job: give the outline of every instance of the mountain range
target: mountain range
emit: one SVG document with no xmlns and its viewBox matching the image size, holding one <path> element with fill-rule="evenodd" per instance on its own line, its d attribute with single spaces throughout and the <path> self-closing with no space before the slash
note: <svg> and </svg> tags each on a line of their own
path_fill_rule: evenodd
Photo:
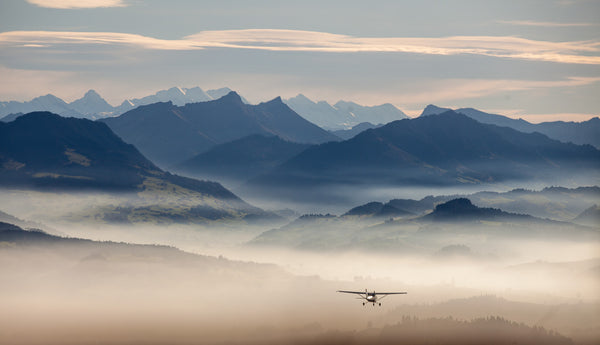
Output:
<svg viewBox="0 0 600 345">
<path fill-rule="evenodd" d="M 178 203 L 177 209 L 163 208 L 162 212 L 168 219 L 170 212 L 175 219 L 204 219 L 237 218 L 249 216 L 271 216 L 263 211 L 246 203 L 218 183 L 191 179 L 164 172 L 143 156 L 133 145 L 123 142 L 106 124 L 85 119 L 67 118 L 47 112 L 35 112 L 24 115 L 9 123 L 0 123 L 0 184 L 4 187 L 28 188 L 53 191 L 58 190 L 79 191 L 83 189 L 99 191 L 134 192 L 142 209 L 137 209 L 129 204 L 126 208 L 121 208 L 120 217 L 126 220 L 130 214 L 151 213 L 148 208 L 156 202 L 164 202 L 170 198 Z"/>
<path fill-rule="evenodd" d="M 276 135 L 285 140 L 300 143 L 314 144 L 338 140 L 336 136 L 307 121 L 285 105 L 279 97 L 267 102 L 256 105 L 245 104 L 237 93 L 231 92 L 217 100 L 176 106 L 171 102 L 153 104 L 139 107 L 120 116 L 101 120 L 125 141 L 133 144 L 147 157 L 161 166 L 169 166 L 183 162 L 217 145 L 255 134 L 271 136 Z"/>
<path fill-rule="evenodd" d="M 96 119 L 120 115 L 139 106 L 160 102 L 171 102 L 179 107 L 189 103 L 204 102 L 221 98 L 232 91 L 228 87 L 205 91 L 198 87 L 188 88 L 173 87 L 142 98 L 125 100 L 118 106 L 114 107 L 106 102 L 96 91 L 90 90 L 80 99 L 67 103 L 51 94 L 35 98 L 28 102 L 9 101 L 0 103 L 0 121 L 8 122 L 22 114 L 37 111 L 49 111 L 63 116 Z M 313 123 L 332 132 L 343 139 L 348 139 L 366 129 L 377 127 L 395 120 L 408 118 L 401 110 L 388 103 L 377 106 L 363 106 L 353 102 L 339 101 L 334 106 L 324 101 L 315 102 L 300 94 L 295 97 L 282 101 L 301 116 Z M 525 133 L 539 132 L 557 140 L 579 144 L 590 144 L 600 149 L 600 119 L 596 118 L 581 122 L 572 122 L 558 121 L 533 124 L 521 119 L 513 119 L 500 115 L 487 113 L 471 108 L 463 108 L 455 110 L 480 122 L 512 128 Z M 438 107 L 430 104 L 423 111 L 421 116 L 441 113 L 451 109 Z M 244 103 L 249 104 L 247 100 L 240 96 Z"/>
<path fill-rule="evenodd" d="M 311 147 L 271 171 L 250 181 L 248 186 L 257 188 L 276 187 L 282 189 L 331 186 L 336 185 L 459 185 L 532 180 L 549 182 L 566 175 L 572 178 L 586 174 L 593 176 L 600 166 L 600 151 L 589 145 L 579 145 L 563 143 L 538 133 L 522 133 L 510 128 L 480 123 L 464 115 L 449 111 L 442 114 L 426 116 L 413 119 L 395 121 L 382 127 L 367 130 L 346 141 L 325 143 Z"/>
<path fill-rule="evenodd" d="M 585 225 L 592 224 L 585 215 L 592 215 L 597 209 L 596 204 L 600 203 L 600 186 L 571 188 L 559 187 L 547 187 L 539 191 L 520 189 L 515 189 L 505 192 L 482 191 L 471 194 L 428 196 L 418 200 L 412 199 L 392 199 L 385 203 L 374 201 L 357 206 L 347 212 L 342 216 L 357 216 L 363 218 L 371 217 L 376 218 L 385 216 L 390 217 L 425 214 L 434 210 L 436 206 L 454 199 L 467 198 L 477 205 L 489 208 L 499 208 L 508 212 L 517 213 L 526 213 L 538 218 L 550 219 L 561 221 L 583 220 L 588 220 Z M 392 210 L 396 214 L 388 215 L 382 215 L 380 210 Z"/>
<path fill-rule="evenodd" d="M 537 124 L 533 124 L 522 119 L 514 119 L 500 115 L 487 113 L 471 108 L 461 108 L 454 111 L 463 114 L 479 122 L 487 124 L 491 124 L 504 127 L 509 127 L 521 132 L 528 133 L 532 133 L 536 132 L 544 134 L 551 138 L 564 142 L 570 142 L 581 145 L 586 144 L 590 144 L 600 149 L 600 118 L 595 117 L 587 121 L 579 122 L 567 122 L 563 121 L 545 122 Z M 421 117 L 442 113 L 452 109 L 438 107 L 430 104 L 422 112 Z"/>
<path fill-rule="evenodd" d="M 408 118 L 400 109 L 389 103 L 376 106 L 363 106 L 353 102 L 339 101 L 335 105 L 331 105 L 325 101 L 315 102 L 301 94 L 284 101 L 287 105 L 307 120 L 325 129 L 334 131 L 339 130 L 349 129 L 361 123 L 366 122 L 373 124 L 385 124 L 396 120 Z"/>
<path fill-rule="evenodd" d="M 92 90 L 87 91 L 83 97 L 72 102 L 68 103 L 57 97 L 50 94 L 43 96 L 37 97 L 30 101 L 24 102 L 11 101 L 5 102 L 0 102 L 0 121 L 7 122 L 12 121 L 19 114 L 23 114 L 38 111 L 47 111 L 67 117 L 73 117 L 95 119 L 120 115 L 139 106 L 160 102 L 166 102 L 171 101 L 174 105 L 182 106 L 188 103 L 204 102 L 220 98 L 232 91 L 228 88 L 223 88 L 205 91 L 198 87 L 188 88 L 173 87 L 169 89 L 159 91 L 154 94 L 140 98 L 125 100 L 118 106 L 112 106 L 101 97 L 96 91 Z M 246 103 L 249 103 L 243 98 L 241 99 Z"/>
<path fill-rule="evenodd" d="M 479 207 L 466 198 L 455 198 L 439 204 L 430 212 L 422 215 L 412 215 L 407 212 L 396 219 L 389 219 L 384 222 L 376 218 L 357 220 L 352 214 L 352 210 L 340 217 L 329 215 L 305 215 L 281 227 L 264 232 L 250 241 L 247 245 L 256 246 L 276 246 L 314 251 L 347 250 L 371 250 L 410 254 L 427 252 L 439 254 L 439 248 L 451 249 L 466 248 L 455 244 L 459 240 L 479 246 L 486 246 L 498 239 L 515 238 L 521 239 L 530 238 L 542 238 L 546 240 L 557 238 L 583 242 L 598 239 L 599 235 L 595 229 L 566 222 L 561 222 L 538 218 L 525 214 L 510 213 L 497 208 Z M 373 203 L 362 206 L 378 213 L 379 206 Z"/>
</svg>

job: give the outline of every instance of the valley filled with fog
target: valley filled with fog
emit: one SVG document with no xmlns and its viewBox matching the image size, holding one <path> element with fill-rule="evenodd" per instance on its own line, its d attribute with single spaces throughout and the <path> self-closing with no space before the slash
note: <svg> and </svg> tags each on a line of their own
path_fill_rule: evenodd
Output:
<svg viewBox="0 0 600 345">
<path fill-rule="evenodd" d="M 334 213 L 323 207 L 323 214 L 280 213 L 280 218 L 259 221 L 223 220 L 203 224 L 181 223 L 156 216 L 132 223 L 103 218 L 103 213 L 122 205 L 149 201 L 134 194 L 48 192 L 44 191 L 4 190 L 0 199 L 5 214 L 0 221 L 38 229 L 62 239 L 3 239 L 1 252 L 3 289 L 0 338 L 26 344 L 105 343 L 188 343 L 200 340 L 204 343 L 386 343 L 423 336 L 448 338 L 447 329 L 468 328 L 463 331 L 475 340 L 471 326 L 485 339 L 498 332 L 533 339 L 531 343 L 564 343 L 566 337 L 579 344 L 593 344 L 600 334 L 600 254 L 600 239 L 597 224 L 573 220 L 589 206 L 600 201 L 598 188 L 536 190 L 436 195 L 431 200 L 404 198 Z M 380 306 L 364 305 L 352 296 L 335 292 L 339 290 L 408 291 L 407 295 L 387 297 Z M 410 214 L 389 213 L 391 205 L 414 206 Z M 178 203 L 168 195 L 152 208 Z M 450 214 L 439 204 L 453 206 Z M 82 243 L 71 238 L 92 239 Z M 459 344 L 462 335 L 453 331 Z M 455 205 L 455 200 L 472 200 Z"/>
</svg>

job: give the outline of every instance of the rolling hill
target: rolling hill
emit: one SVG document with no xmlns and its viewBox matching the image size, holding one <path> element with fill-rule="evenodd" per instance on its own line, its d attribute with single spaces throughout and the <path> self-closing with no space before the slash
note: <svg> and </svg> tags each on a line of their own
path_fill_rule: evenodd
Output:
<svg viewBox="0 0 600 345">
<path fill-rule="evenodd" d="M 126 207 L 116 207 L 122 220 L 127 221 L 130 216 L 143 214 L 149 219 L 171 219 L 175 221 L 202 221 L 228 218 L 261 217 L 269 214 L 246 203 L 218 183 L 191 179 L 164 172 L 140 154 L 134 146 L 124 142 L 110 130 L 106 124 L 85 119 L 66 118 L 47 112 L 36 112 L 24 115 L 9 123 L 0 123 L 0 185 L 5 188 L 20 188 L 50 191 L 79 191 L 84 190 L 105 192 L 136 193 L 137 203 L 128 203 Z"/>
</svg>

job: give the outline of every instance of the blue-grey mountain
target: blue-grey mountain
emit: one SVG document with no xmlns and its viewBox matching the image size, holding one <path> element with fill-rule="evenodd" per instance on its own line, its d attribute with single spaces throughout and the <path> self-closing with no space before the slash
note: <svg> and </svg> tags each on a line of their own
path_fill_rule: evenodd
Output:
<svg viewBox="0 0 600 345">
<path fill-rule="evenodd" d="M 47 111 L 69 117 L 83 117 L 85 116 L 72 108 L 65 102 L 61 99 L 53 95 L 49 94 L 48 95 L 37 97 L 27 102 L 10 101 L 6 102 L 0 102 L 0 118 L 10 114 L 15 114 L 19 113 L 24 114 L 37 111 Z"/>
<path fill-rule="evenodd" d="M 182 106 L 188 103 L 192 103 L 203 102 L 218 99 L 232 91 L 227 87 L 214 90 L 203 91 L 200 87 L 187 88 L 173 87 L 166 90 L 161 90 L 152 95 L 145 96 L 141 98 L 129 99 L 125 100 L 118 106 L 112 106 L 105 100 L 94 90 L 90 90 L 81 98 L 69 103 L 51 94 L 35 98 L 31 101 L 23 102 L 12 101 L 0 102 L 0 121 L 7 122 L 11 121 L 21 114 L 37 111 L 49 111 L 67 117 L 76 117 L 81 118 L 96 119 L 120 115 L 139 106 L 160 102 L 167 102 L 171 101 L 174 105 Z M 248 103 L 245 99 L 241 99 L 246 103 Z M 7 115 L 13 115 L 8 118 Z"/>
<path fill-rule="evenodd" d="M 514 119 L 500 115 L 487 113 L 471 108 L 463 108 L 455 110 L 455 112 L 463 114 L 476 120 L 482 123 L 512 128 L 521 132 L 528 133 L 538 132 L 546 135 L 551 138 L 565 142 L 570 142 L 581 145 L 586 144 L 590 144 L 600 149 L 600 118 L 596 117 L 586 121 L 580 122 L 567 122 L 563 121 L 545 122 L 537 124 L 533 124 L 521 119 Z M 420 116 L 426 116 L 436 114 L 440 114 L 451 109 L 437 107 L 434 105 L 428 105 Z"/>
<path fill-rule="evenodd" d="M 385 203 L 374 201 L 353 208 L 345 214 L 364 217 L 376 217 L 383 207 L 389 207 L 409 212 L 418 215 L 433 211 L 436 206 L 454 199 L 467 198 L 477 205 L 484 207 L 500 208 L 510 213 L 525 213 L 540 218 L 554 219 L 560 221 L 570 221 L 582 214 L 586 214 L 587 210 L 591 212 L 597 208 L 596 204 L 600 203 L 600 186 L 571 188 L 559 187 L 548 187 L 539 191 L 520 189 L 515 189 L 505 192 L 499 192 L 483 191 L 472 194 L 428 196 L 418 200 L 410 199 L 392 199 Z"/>
<path fill-rule="evenodd" d="M 305 120 L 283 103 L 279 97 L 268 102 L 252 105 L 245 104 L 237 93 L 232 92 L 218 100 L 176 106 L 170 102 L 141 106 L 118 117 L 101 120 L 126 141 L 133 144 L 146 156 L 159 165 L 170 166 L 191 158 L 217 145 L 255 134 L 272 136 L 276 135 L 285 140 L 293 142 L 315 144 L 339 139 L 336 136 Z"/>
<path fill-rule="evenodd" d="M 176 166 L 176 170 L 195 177 L 236 183 L 240 183 L 258 175 L 266 173 L 275 167 L 298 154 L 311 145 L 286 141 L 276 136 L 267 136 L 256 134 L 215 146 L 206 152 L 200 154 Z"/>
<path fill-rule="evenodd" d="M 501 181 L 525 181 L 533 179 L 540 181 L 557 181 L 566 175 L 570 178 L 586 175 L 593 178 L 600 167 L 600 151 L 589 145 L 579 145 L 562 143 L 538 133 L 522 133 L 510 128 L 480 123 L 464 115 L 450 111 L 442 114 L 392 122 L 382 127 L 365 131 L 346 141 L 328 143 L 312 147 L 286 162 L 272 171 L 251 181 L 250 186 L 286 188 L 298 187 L 305 188 L 328 185 L 451 185 L 493 183 Z"/>
<path fill-rule="evenodd" d="M 339 101 L 333 106 L 324 101 L 315 102 L 300 94 L 295 97 L 283 101 L 291 108 L 306 119 L 318 125 L 323 128 L 334 131 L 339 130 L 349 129 L 361 123 L 366 122 L 377 124 L 384 124 L 393 121 L 407 118 L 406 114 L 391 104 L 388 103 L 376 106 L 363 106 L 353 102 Z"/>
<path fill-rule="evenodd" d="M 333 134 L 344 140 L 347 140 L 368 129 L 377 128 L 382 126 L 383 124 L 379 125 L 375 125 L 371 123 L 367 122 L 363 122 L 349 129 L 344 129 L 332 131 Z"/>
</svg>

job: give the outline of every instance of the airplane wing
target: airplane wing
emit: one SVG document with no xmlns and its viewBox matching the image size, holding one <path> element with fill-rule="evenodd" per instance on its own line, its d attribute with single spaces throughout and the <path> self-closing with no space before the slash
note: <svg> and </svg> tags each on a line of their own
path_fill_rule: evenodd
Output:
<svg viewBox="0 0 600 345">
<path fill-rule="evenodd" d="M 377 292 L 374 294 L 379 295 L 386 295 L 403 294 L 407 294 L 407 292 Z"/>
<path fill-rule="evenodd" d="M 339 290 L 336 292 L 345 293 L 355 294 L 364 295 L 365 293 L 365 291 L 351 291 Z"/>
</svg>

